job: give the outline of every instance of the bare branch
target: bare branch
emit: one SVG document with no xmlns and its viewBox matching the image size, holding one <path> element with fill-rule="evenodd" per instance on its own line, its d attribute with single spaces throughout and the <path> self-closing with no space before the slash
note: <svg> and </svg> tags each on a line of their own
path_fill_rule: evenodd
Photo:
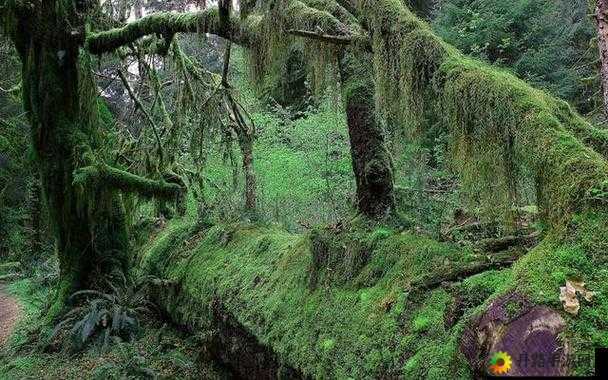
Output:
<svg viewBox="0 0 608 380">
<path fill-rule="evenodd" d="M 157 127 L 152 118 L 143 105 L 141 101 L 135 93 L 129 83 L 128 80 L 122 71 L 123 70 L 117 70 L 117 72 L 130 97 L 135 104 L 137 110 L 138 109 L 145 115 L 146 119 L 152 128 L 157 141 L 159 154 L 159 159 L 162 167 L 163 157 L 164 155 L 161 141 L 158 132 Z"/>
</svg>

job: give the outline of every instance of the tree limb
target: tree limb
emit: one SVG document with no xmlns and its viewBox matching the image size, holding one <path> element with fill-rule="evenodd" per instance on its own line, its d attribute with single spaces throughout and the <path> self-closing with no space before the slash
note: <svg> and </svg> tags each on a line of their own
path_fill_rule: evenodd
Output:
<svg viewBox="0 0 608 380">
<path fill-rule="evenodd" d="M 235 43 L 245 46 L 251 45 L 255 39 L 255 25 L 259 25 L 259 16 L 242 20 L 234 16 L 227 16 L 224 7 L 221 11 L 216 8 L 210 8 L 202 11 L 179 13 L 161 12 L 149 15 L 118 28 L 89 34 L 85 38 L 85 49 L 94 54 L 100 54 L 112 52 L 145 36 L 154 34 L 171 37 L 177 33 L 210 33 L 230 40 Z M 356 39 L 368 37 L 354 33 L 351 29 L 356 28 L 355 32 L 360 30 L 358 24 L 354 23 L 352 16 L 346 11 L 339 12 L 347 21 L 342 21 L 327 10 L 314 8 L 301 1 L 294 0 L 281 12 L 282 24 L 287 26 L 296 33 L 309 38 L 324 39 L 330 43 L 345 45 Z M 261 22 L 273 22 L 274 14 Z M 319 33 L 310 32 L 306 30 L 319 30 Z"/>
<path fill-rule="evenodd" d="M 336 4 L 337 3 L 343 8 L 351 14 L 356 17 L 358 17 L 359 13 L 357 6 L 353 0 L 336 0 Z"/>
<path fill-rule="evenodd" d="M 351 36 L 343 36 L 331 35 L 319 33 L 312 32 L 304 30 L 299 30 L 291 29 L 287 31 L 290 34 L 302 37 L 319 40 L 325 42 L 338 45 L 347 45 L 351 44 L 352 40 Z"/>
<path fill-rule="evenodd" d="M 104 187 L 119 190 L 123 192 L 134 193 L 146 197 L 172 200 L 182 196 L 184 192 L 183 188 L 177 184 L 173 183 L 169 183 L 161 180 L 153 180 L 130 173 L 126 171 L 115 168 L 105 164 L 97 164 L 81 168 L 74 171 L 73 185 L 78 186 L 100 188 Z"/>
<path fill-rule="evenodd" d="M 220 27 L 218 8 L 211 8 L 202 11 L 179 13 L 163 12 L 155 13 L 129 23 L 122 27 L 100 32 L 88 34 L 85 41 L 85 49 L 94 54 L 108 53 L 148 35 L 157 34 L 165 36 L 169 36 L 179 33 L 210 33 L 226 38 L 230 37 L 237 43 L 247 45 L 247 41 L 245 28 L 240 28 L 239 18 L 231 17 L 227 26 L 223 28 Z"/>
<path fill-rule="evenodd" d="M 335 17 L 341 22 L 348 25 L 352 28 L 360 28 L 355 7 L 349 7 L 345 6 L 345 2 L 342 2 L 334 0 L 300 0 L 308 6 L 317 9 L 324 11 L 329 13 Z"/>
<path fill-rule="evenodd" d="M 122 70 L 117 70 L 118 75 L 123 83 L 130 97 L 135 104 L 136 108 L 140 110 L 144 115 L 146 119 L 151 126 L 153 130 L 158 145 L 159 157 L 161 165 L 162 166 L 164 154 L 161 141 L 158 132 L 157 127 L 151 116 L 147 111 L 138 97 L 133 90 L 128 81 Z"/>
<path fill-rule="evenodd" d="M 324 9 L 320 9 L 310 6 L 305 1 L 295 0 L 288 2 L 287 6 L 278 10 L 286 29 L 305 30 L 319 30 L 323 34 L 349 36 L 353 31 L 350 24 L 344 23 L 331 13 Z"/>
</svg>

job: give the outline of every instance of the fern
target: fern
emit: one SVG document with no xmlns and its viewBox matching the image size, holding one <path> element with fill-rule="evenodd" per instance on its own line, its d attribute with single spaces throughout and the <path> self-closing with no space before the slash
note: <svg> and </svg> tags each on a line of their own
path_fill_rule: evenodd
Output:
<svg viewBox="0 0 608 380">
<path fill-rule="evenodd" d="M 147 295 L 148 286 L 152 281 L 152 277 L 144 277 L 134 281 L 121 274 L 105 282 L 109 292 L 94 290 L 84 290 L 76 292 L 69 298 L 76 305 L 64 315 L 62 320 L 55 326 L 51 337 L 51 341 L 63 341 L 73 351 L 79 351 L 90 345 L 95 345 L 105 352 L 112 341 L 130 341 L 134 339 L 139 329 L 139 318 L 143 315 L 151 312 L 154 308 Z"/>
</svg>

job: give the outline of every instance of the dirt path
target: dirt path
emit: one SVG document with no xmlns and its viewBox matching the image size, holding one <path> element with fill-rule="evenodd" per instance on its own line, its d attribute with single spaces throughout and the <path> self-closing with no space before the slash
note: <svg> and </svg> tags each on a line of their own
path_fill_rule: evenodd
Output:
<svg viewBox="0 0 608 380">
<path fill-rule="evenodd" d="M 2 347 L 5 343 L 12 332 L 18 320 L 20 313 L 20 308 L 18 304 L 15 299 L 11 297 L 5 292 L 0 285 L 0 347 Z"/>
</svg>

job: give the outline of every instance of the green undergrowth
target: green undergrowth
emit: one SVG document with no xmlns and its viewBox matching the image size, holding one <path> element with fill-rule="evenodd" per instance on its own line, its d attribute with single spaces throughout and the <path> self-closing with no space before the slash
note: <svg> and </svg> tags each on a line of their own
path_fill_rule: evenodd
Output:
<svg viewBox="0 0 608 380">
<path fill-rule="evenodd" d="M 354 198 L 354 179 L 348 142 L 348 134 L 345 117 L 341 107 L 329 93 L 316 105 L 298 113 L 298 117 L 289 109 L 276 105 L 268 105 L 259 100 L 247 75 L 242 49 L 235 48 L 231 62 L 235 63 L 231 82 L 238 90 L 240 101 L 248 111 L 256 127 L 256 140 L 254 146 L 254 165 L 257 183 L 258 214 L 262 220 L 276 221 L 291 231 L 302 230 L 302 226 L 333 223 L 337 220 L 348 216 L 353 207 L 350 200 Z M 232 165 L 223 153 L 213 152 L 205 164 L 205 175 L 208 185 L 204 191 L 209 205 L 207 212 L 219 220 L 234 221 L 241 217 L 243 198 L 242 190 L 244 186 L 240 164 Z M 233 150 L 233 157 L 239 160 L 240 152 Z M 236 170 L 236 187 L 233 176 Z"/>
<path fill-rule="evenodd" d="M 5 290 L 17 299 L 21 307 L 22 314 L 16 330 L 5 347 L 0 348 L 0 380 L 27 379 L 189 379 L 220 379 L 225 377 L 214 365 L 201 358 L 200 344 L 201 336 L 185 334 L 157 320 L 150 318 L 143 322 L 141 333 L 131 342 L 113 342 L 104 353 L 95 348 L 90 348 L 80 353 L 72 355 L 64 352 L 46 352 L 36 338 L 32 338 L 32 327 L 37 326 L 49 292 L 48 287 L 36 286 L 32 280 L 24 279 L 8 285 Z"/>
<path fill-rule="evenodd" d="M 511 278 L 511 270 L 483 272 L 449 288 L 438 287 L 420 291 L 415 284 L 423 274 L 433 274 L 438 278 L 451 269 L 481 260 L 482 256 L 468 249 L 380 226 L 363 225 L 347 227 L 318 228 L 305 235 L 292 234 L 271 225 L 230 225 L 201 230 L 192 223 L 176 220 L 142 251 L 142 268 L 167 280 L 167 288 L 160 292 L 161 301 L 173 319 L 195 330 L 208 326 L 210 319 L 210 305 L 218 299 L 229 313 L 262 343 L 276 352 L 284 365 L 296 368 L 315 378 L 377 378 L 383 376 L 405 378 L 471 378 L 470 370 L 459 350 L 459 337 L 468 319 L 478 313 L 491 296 L 501 291 Z M 455 294 L 463 293 L 463 307 L 455 306 Z"/>
</svg>

